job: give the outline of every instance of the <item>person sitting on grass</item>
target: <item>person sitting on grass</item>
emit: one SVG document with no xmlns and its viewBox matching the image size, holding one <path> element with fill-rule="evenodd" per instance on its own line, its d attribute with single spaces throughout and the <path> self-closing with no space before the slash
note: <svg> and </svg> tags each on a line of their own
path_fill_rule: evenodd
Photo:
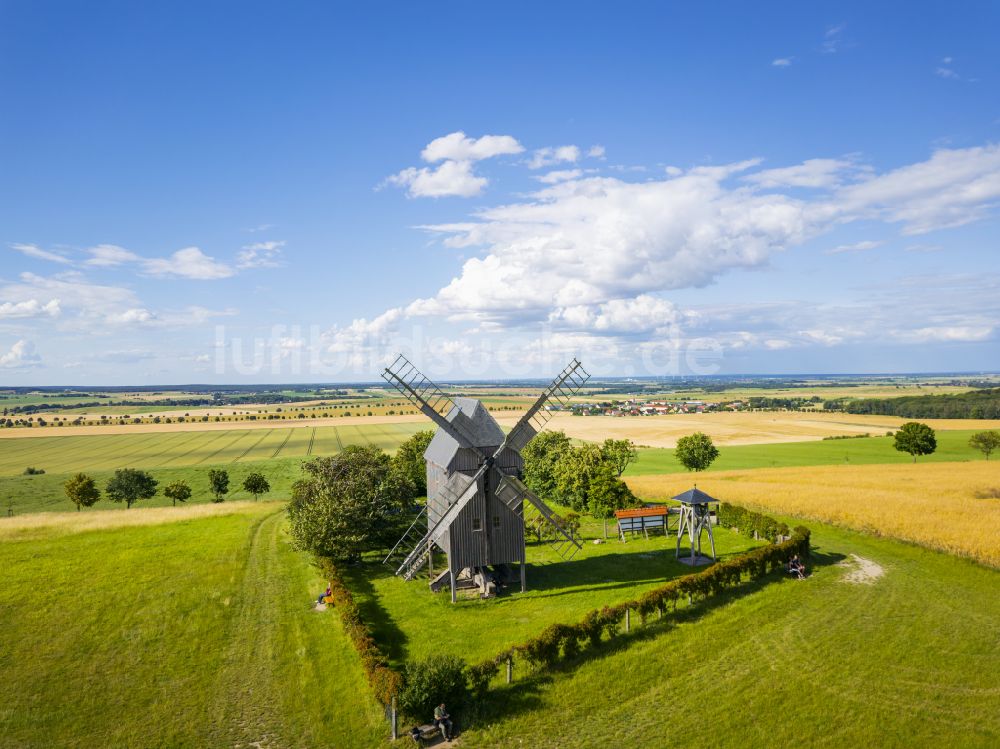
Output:
<svg viewBox="0 0 1000 749">
<path fill-rule="evenodd" d="M 317 600 L 317 604 L 321 604 L 324 602 L 324 598 L 328 597 L 332 595 L 332 586 L 328 585 L 324 593 L 319 596 Z"/>
<path fill-rule="evenodd" d="M 788 564 L 789 573 L 796 575 L 797 579 L 805 579 L 805 567 L 796 553 L 790 560 Z"/>
<path fill-rule="evenodd" d="M 440 730 L 445 740 L 451 741 L 452 722 L 446 708 L 445 703 L 441 703 L 434 711 L 434 723 Z"/>
</svg>

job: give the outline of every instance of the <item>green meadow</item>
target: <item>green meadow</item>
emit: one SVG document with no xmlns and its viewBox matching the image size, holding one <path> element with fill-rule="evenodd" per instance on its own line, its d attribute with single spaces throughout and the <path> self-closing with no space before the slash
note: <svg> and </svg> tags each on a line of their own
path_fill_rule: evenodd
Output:
<svg viewBox="0 0 1000 749">
<path fill-rule="evenodd" d="M 449 591 L 430 594 L 425 573 L 407 583 L 393 574 L 396 569 L 373 559 L 359 566 L 344 570 L 346 582 L 352 589 L 366 621 L 370 621 L 397 665 L 411 658 L 424 658 L 438 651 L 455 654 L 474 662 L 484 660 L 526 639 L 553 623 L 579 621 L 591 610 L 633 599 L 670 579 L 692 573 L 692 568 L 675 560 L 675 538 L 652 532 L 648 539 L 632 535 L 625 544 L 615 538 L 613 524 L 609 524 L 611 538 L 604 542 L 601 522 L 587 519 L 580 528 L 586 542 L 570 561 L 562 560 L 547 542 L 528 542 L 526 571 L 527 591 L 521 595 L 519 580 L 512 583 L 508 589 L 517 593 L 489 600 L 462 596 L 452 605 Z M 719 560 L 729 559 L 761 543 L 717 527 L 714 531 Z M 505 623 L 501 630 L 493 625 L 499 619 Z M 705 537 L 702 550 L 710 548 Z M 672 516 L 672 532 L 678 519 Z M 445 561 L 441 554 L 438 570 Z"/>
<path fill-rule="evenodd" d="M 806 582 L 774 576 L 635 629 L 549 673 L 516 672 L 513 686 L 498 685 L 488 703 L 457 713 L 464 747 L 610 747 L 796 745 L 807 734 L 812 746 L 916 746 L 993 747 L 1000 738 L 1000 624 L 1000 573 L 938 552 L 823 526 L 813 526 L 816 550 Z M 84 532 L 40 528 L 26 540 L 0 536 L 0 628 L 0 745 L 14 747 L 336 746 L 375 747 L 387 744 L 388 726 L 368 693 L 361 668 L 334 611 L 315 612 L 310 603 L 324 584 L 307 558 L 289 546 L 280 503 L 232 503 L 217 517 L 194 519 L 178 509 L 176 523 L 122 528 L 112 526 L 121 513 L 104 513 L 111 527 Z M 378 637 L 400 637 L 400 657 L 419 657 L 439 647 L 474 660 L 544 627 L 552 619 L 575 621 L 584 609 L 627 597 L 630 587 L 652 585 L 675 573 L 661 537 L 624 544 L 611 541 L 570 562 L 555 561 L 544 546 L 530 546 L 529 593 L 451 605 L 419 583 L 376 578 L 377 595 L 365 607 L 389 611 Z M 847 580 L 858 568 L 855 554 L 880 571 L 862 583 Z M 746 540 L 720 533 L 720 545 L 729 553 Z M 164 510 L 136 509 L 134 515 L 163 516 Z"/>
<path fill-rule="evenodd" d="M 809 441 L 727 446 L 718 447 L 720 454 L 708 471 L 745 470 L 759 468 L 809 466 L 814 465 L 911 463 L 912 456 L 895 450 L 892 437 L 883 436 Z M 937 431 L 937 451 L 931 455 L 919 457 L 917 462 L 983 460 L 983 454 L 968 445 L 969 438 L 979 430 Z M 633 476 L 682 472 L 686 470 L 675 457 L 673 449 L 659 448 L 639 449 L 637 461 L 629 467 L 625 474 Z"/>
</svg>

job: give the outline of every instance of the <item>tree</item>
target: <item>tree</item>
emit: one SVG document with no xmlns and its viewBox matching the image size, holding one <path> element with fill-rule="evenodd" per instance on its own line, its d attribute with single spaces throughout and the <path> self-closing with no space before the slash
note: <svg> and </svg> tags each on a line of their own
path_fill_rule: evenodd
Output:
<svg viewBox="0 0 1000 749">
<path fill-rule="evenodd" d="M 260 495 L 270 491 L 270 485 L 265 476 L 259 473 L 254 472 L 249 474 L 243 481 L 242 488 L 253 496 L 256 502 Z"/>
<path fill-rule="evenodd" d="M 574 512 L 587 512 L 594 518 L 608 520 L 616 510 L 635 505 L 637 501 L 628 486 L 618 478 L 616 465 L 606 459 L 603 449 L 599 445 L 589 444 L 576 448 L 570 448 L 560 456 L 555 468 L 557 494 L 570 504 Z"/>
<path fill-rule="evenodd" d="M 89 507 L 93 506 L 100 498 L 100 492 L 93 478 L 83 473 L 78 473 L 65 483 L 64 488 L 67 496 L 77 507 L 79 512 L 83 506 Z"/>
<path fill-rule="evenodd" d="M 917 456 L 932 454 L 936 449 L 936 439 L 934 430 L 926 424 L 918 422 L 909 422 L 902 425 L 894 436 L 894 446 L 896 450 L 911 454 L 915 464 Z"/>
<path fill-rule="evenodd" d="M 588 509 L 592 517 L 599 519 L 607 520 L 613 517 L 615 511 L 638 505 L 638 500 L 625 482 L 621 481 L 615 473 L 617 469 L 613 464 L 605 462 L 602 467 L 591 477 L 588 499 Z"/>
<path fill-rule="evenodd" d="M 350 445 L 336 456 L 313 459 L 302 466 L 305 476 L 294 485 L 288 507 L 291 535 L 299 548 L 330 558 L 335 562 L 356 562 L 364 552 L 383 548 L 395 542 L 413 517 L 408 513 L 411 503 L 412 483 L 393 467 L 390 457 L 377 446 Z"/>
<path fill-rule="evenodd" d="M 572 449 L 569 438 L 563 431 L 543 431 L 534 437 L 524 448 L 521 453 L 524 463 L 523 475 L 525 484 L 541 499 L 548 502 L 561 502 L 557 490 L 556 465 L 564 454 Z"/>
<path fill-rule="evenodd" d="M 158 482 L 147 472 L 136 469 L 118 469 L 106 485 L 105 492 L 108 498 L 115 502 L 125 502 L 128 510 L 136 500 L 148 499 L 156 494 Z"/>
<path fill-rule="evenodd" d="M 181 480 L 173 483 L 164 488 L 163 492 L 166 497 L 171 499 L 174 507 L 178 501 L 184 503 L 192 496 L 192 490 L 185 481 Z"/>
<path fill-rule="evenodd" d="M 675 456 L 688 470 L 701 471 L 707 469 L 718 456 L 719 452 L 708 435 L 700 432 L 680 438 L 675 449 Z"/>
<path fill-rule="evenodd" d="M 600 472 L 606 469 L 603 453 L 599 445 L 593 444 L 586 444 L 576 448 L 569 448 L 560 455 L 554 467 L 555 487 L 554 493 L 557 501 L 568 505 L 575 511 L 585 513 L 588 509 L 591 481 Z"/>
<path fill-rule="evenodd" d="M 227 471 L 220 469 L 210 469 L 209 474 L 210 490 L 215 497 L 213 502 L 218 503 L 223 502 L 225 496 L 229 490 L 229 476 Z"/>
<path fill-rule="evenodd" d="M 425 720 L 427 715 L 432 715 L 435 707 L 444 702 L 452 711 L 465 703 L 467 696 L 467 686 L 466 665 L 462 659 L 455 655 L 435 654 L 425 659 L 416 661 L 408 661 L 404 668 L 404 687 L 399 695 L 399 708 L 402 713 L 416 720 Z"/>
<path fill-rule="evenodd" d="M 400 445 L 392 459 L 394 468 L 403 475 L 407 477 L 413 488 L 412 498 L 426 496 L 427 492 L 426 477 L 426 464 L 424 454 L 435 433 L 430 430 L 424 430 L 416 433 Z"/>
<path fill-rule="evenodd" d="M 970 437 L 969 445 L 983 453 L 988 462 L 991 453 L 1000 447 L 1000 431 L 991 430 L 977 433 Z"/>
<path fill-rule="evenodd" d="M 630 439 L 617 440 L 609 438 L 605 440 L 602 446 L 602 452 L 606 461 L 611 465 L 616 472 L 616 475 L 620 478 L 628 466 L 637 459 L 637 451 L 636 446 Z"/>
</svg>

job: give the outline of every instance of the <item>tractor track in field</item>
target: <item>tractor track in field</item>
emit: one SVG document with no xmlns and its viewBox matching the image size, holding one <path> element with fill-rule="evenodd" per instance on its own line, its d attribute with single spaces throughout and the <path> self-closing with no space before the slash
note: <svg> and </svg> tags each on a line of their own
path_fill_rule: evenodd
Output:
<svg viewBox="0 0 1000 749">
<path fill-rule="evenodd" d="M 312 455 L 316 434 L 316 427 L 313 427 L 311 433 L 306 455 L 307 457 Z"/>
<path fill-rule="evenodd" d="M 288 442 L 293 432 L 293 428 L 288 428 L 288 432 L 285 437 L 281 444 L 275 449 L 271 456 L 272 459 L 277 457 L 278 455 L 284 448 Z"/>
<path fill-rule="evenodd" d="M 245 433 L 241 433 L 228 442 L 211 453 L 206 455 L 195 463 L 194 465 L 200 465 L 208 462 L 217 455 L 230 447 L 237 442 L 243 439 L 247 436 Z"/>
<path fill-rule="evenodd" d="M 259 439 L 247 448 L 237 457 L 231 463 L 234 464 L 241 460 L 247 455 L 269 436 L 274 432 L 274 427 L 266 431 Z"/>
<path fill-rule="evenodd" d="M 281 583 L 277 568 L 279 533 L 283 516 L 280 511 L 262 519 L 254 531 L 246 548 L 246 560 L 242 578 L 234 581 L 226 602 L 238 608 L 231 622 L 227 648 L 213 691 L 217 697 L 212 708 L 213 728 L 208 745 L 238 749 L 268 749 L 287 746 L 281 731 L 283 722 L 280 715 L 281 697 L 275 671 L 279 641 L 276 630 L 280 623 Z"/>
<path fill-rule="evenodd" d="M 343 452 L 344 446 L 338 429 L 335 425 L 333 428 L 335 437 L 339 452 Z"/>
</svg>

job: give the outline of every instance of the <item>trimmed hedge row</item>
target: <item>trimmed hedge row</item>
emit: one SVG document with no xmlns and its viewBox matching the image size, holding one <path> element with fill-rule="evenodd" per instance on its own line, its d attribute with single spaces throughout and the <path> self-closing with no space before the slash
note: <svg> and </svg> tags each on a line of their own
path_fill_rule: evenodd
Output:
<svg viewBox="0 0 1000 749">
<path fill-rule="evenodd" d="M 718 524 L 728 528 L 737 528 L 742 535 L 753 537 L 755 532 L 759 538 L 765 538 L 773 543 L 777 541 L 779 536 L 790 536 L 789 526 L 766 515 L 732 504 L 720 503 L 716 511 Z"/>
<path fill-rule="evenodd" d="M 480 696 L 487 691 L 490 683 L 507 659 L 522 658 L 534 668 L 554 666 L 561 659 L 571 660 L 580 653 L 583 646 L 597 647 L 604 638 L 610 639 L 617 635 L 627 612 L 632 611 L 638 613 L 643 623 L 655 611 L 661 616 L 669 609 L 675 610 L 678 599 L 687 598 L 691 601 L 698 597 L 707 598 L 740 584 L 744 578 L 755 580 L 774 570 L 783 568 L 794 554 L 808 556 L 810 546 L 810 530 L 800 525 L 795 528 L 789 540 L 752 550 L 736 558 L 719 563 L 701 572 L 675 579 L 660 587 L 647 592 L 637 599 L 591 611 L 577 624 L 553 624 L 534 637 L 468 669 L 469 685 L 475 695 Z"/>
<path fill-rule="evenodd" d="M 329 580 L 332 602 L 354 647 L 358 653 L 370 687 L 376 699 L 383 705 L 388 705 L 394 695 L 398 694 L 403 684 L 402 674 L 389 667 L 387 658 L 378 646 L 368 626 L 362 618 L 358 607 L 351 592 L 344 583 L 339 571 L 330 559 L 323 557 L 318 557 L 319 566 Z"/>
</svg>

